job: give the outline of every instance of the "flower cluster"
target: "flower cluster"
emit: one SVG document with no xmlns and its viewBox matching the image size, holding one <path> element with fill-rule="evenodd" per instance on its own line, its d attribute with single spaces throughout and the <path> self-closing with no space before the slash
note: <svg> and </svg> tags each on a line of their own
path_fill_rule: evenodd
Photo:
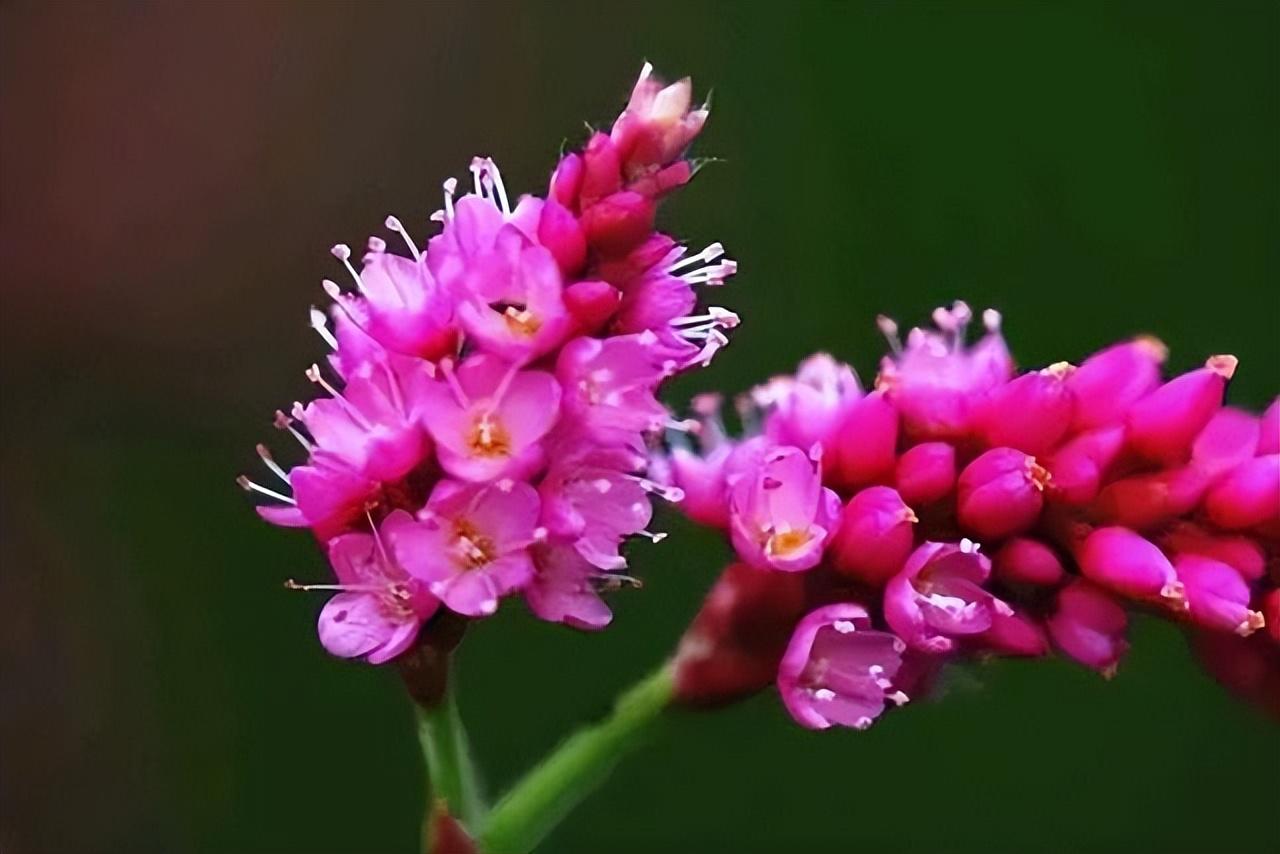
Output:
<svg viewBox="0 0 1280 854">
<path fill-rule="evenodd" d="M 1162 382 L 1163 345 L 1147 337 L 1119 343 L 1081 362 L 1016 373 L 994 311 L 984 313 L 985 334 L 973 345 L 965 339 L 971 311 L 958 302 L 933 314 L 934 329 L 912 329 L 903 345 L 892 320 L 879 320 L 891 346 L 872 390 L 864 390 L 853 370 L 822 353 L 753 391 L 740 406 L 748 438 L 727 438 L 714 397 L 694 402 L 702 424 L 698 452 L 679 436 L 663 460 L 666 480 L 684 493 L 680 506 L 692 519 L 726 530 L 740 560 L 720 578 L 677 655 L 677 687 L 687 701 L 721 700 L 775 682 L 792 717 L 807 727 L 869 726 L 889 704 L 901 704 L 944 662 L 969 654 L 1040 656 L 1052 648 L 1110 677 L 1126 650 L 1126 605 L 1138 605 L 1230 640 L 1258 633 L 1257 643 L 1280 646 L 1280 593 L 1267 569 L 1280 547 L 1280 399 L 1260 417 L 1222 404 L 1237 359 L 1214 355 L 1203 367 Z"/>
<path fill-rule="evenodd" d="M 382 663 L 405 651 L 440 608 L 473 619 L 494 613 L 503 597 L 519 593 L 540 618 L 586 629 L 600 629 L 612 618 L 599 590 L 628 580 L 620 547 L 629 536 L 649 536 L 650 494 L 678 500 L 678 491 L 645 478 L 649 439 L 673 423 L 655 393 L 666 377 L 711 360 L 738 319 L 715 305 L 697 312 L 697 286 L 717 286 L 736 271 L 717 243 L 694 253 L 654 228 L 655 208 L 663 195 L 689 181 L 694 169 L 684 153 L 707 119 L 707 109 L 692 107 L 689 80 L 663 86 L 647 64 L 621 117 L 557 164 L 546 197 L 522 196 L 512 205 L 498 169 L 488 157 L 471 161 L 471 191 L 459 196 L 456 180 L 445 181 L 443 208 L 431 217 L 442 226 L 422 250 L 395 216 L 385 224 L 404 244 L 407 255 L 389 251 L 385 241 L 373 236 L 359 262 L 346 244 L 332 247 L 352 286 L 324 281 L 333 309 L 311 313 L 313 327 L 333 350 L 326 368 L 314 364 L 306 373 L 324 394 L 275 418 L 277 427 L 294 435 L 306 459 L 287 471 L 260 445 L 261 461 L 285 486 L 279 491 L 240 477 L 241 486 L 273 500 L 257 511 L 275 524 L 310 528 L 327 549 L 338 583 L 295 587 L 336 591 L 319 616 L 319 639 L 332 654 Z"/>
</svg>

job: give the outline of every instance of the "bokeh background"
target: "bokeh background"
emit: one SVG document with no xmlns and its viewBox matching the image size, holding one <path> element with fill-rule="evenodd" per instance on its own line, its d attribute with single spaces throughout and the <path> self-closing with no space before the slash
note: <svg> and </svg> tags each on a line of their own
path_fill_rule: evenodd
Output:
<svg viewBox="0 0 1280 854">
<path fill-rule="evenodd" d="M 723 240 L 743 270 L 723 297 L 747 319 L 722 359 L 672 390 L 673 404 L 710 387 L 736 393 L 821 346 L 871 373 L 882 347 L 872 320 L 881 311 L 911 323 L 954 296 L 1003 310 L 1010 342 L 1025 366 L 1072 358 L 1134 331 L 1159 334 L 1180 371 L 1219 351 L 1242 358 L 1231 401 L 1260 409 L 1280 385 L 1280 16 L 1274 3 L 1056 3 L 636 4 L 7 2 L 0 9 L 0 204 L 2 493 L 0 847 L 6 852 L 411 852 L 423 790 L 410 709 L 394 673 L 326 658 L 313 636 L 318 599 L 280 589 L 284 577 L 320 577 L 325 563 L 307 536 L 261 525 L 231 479 L 251 466 L 274 407 L 309 392 L 302 371 L 322 350 L 305 321 L 336 240 L 358 243 L 392 211 L 423 229 L 444 176 L 463 174 L 472 153 L 496 156 L 511 187 L 541 190 L 561 142 L 614 115 L 644 58 L 715 91 L 715 111 L 698 153 L 723 158 L 664 210 L 664 226 L 696 243 Z M 546 851 L 1211 851 L 1273 844 L 1280 729 L 1225 694 L 1195 666 L 1175 628 L 1139 621 L 1131 655 L 1113 683 L 1065 663 L 1000 662 L 954 674 L 943 703 L 912 705 L 866 734 L 802 732 L 768 694 L 727 712 L 682 718 L 549 839 Z M 616 596 L 616 625 L 599 637 L 534 623 L 516 603 L 470 634 L 461 653 L 460 700 L 493 789 L 504 784 L 669 651 L 727 553 L 715 538 L 669 519 L 671 540 L 631 552 L 646 589 Z"/>
</svg>

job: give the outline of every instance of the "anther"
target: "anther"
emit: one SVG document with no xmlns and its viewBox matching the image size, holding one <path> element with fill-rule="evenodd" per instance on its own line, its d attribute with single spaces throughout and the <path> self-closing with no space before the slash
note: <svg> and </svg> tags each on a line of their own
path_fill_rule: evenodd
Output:
<svg viewBox="0 0 1280 854">
<path fill-rule="evenodd" d="M 409 249 L 412 256 L 416 262 L 421 262 L 421 255 L 416 245 L 399 219 L 393 215 L 388 215 L 385 220 L 385 224 L 388 229 L 399 234 L 406 244 Z"/>
<path fill-rule="evenodd" d="M 262 486 L 252 481 L 245 476 L 241 475 L 236 478 L 236 483 L 243 489 L 248 492 L 257 492 L 282 502 L 296 506 L 296 501 L 291 497 Z"/>
</svg>

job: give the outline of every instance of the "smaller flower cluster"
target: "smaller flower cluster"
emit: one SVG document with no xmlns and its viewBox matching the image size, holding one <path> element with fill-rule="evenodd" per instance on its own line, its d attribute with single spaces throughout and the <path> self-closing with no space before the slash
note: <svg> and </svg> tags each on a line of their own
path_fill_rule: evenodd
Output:
<svg viewBox="0 0 1280 854">
<path fill-rule="evenodd" d="M 728 438 L 714 397 L 694 401 L 702 424 L 698 452 L 677 435 L 664 462 L 666 480 L 684 493 L 680 506 L 693 520 L 726 530 L 740 560 L 719 579 L 677 656 L 677 688 L 688 701 L 714 701 L 757 689 L 774 679 L 792 717 L 807 727 L 869 726 L 889 704 L 902 704 L 942 663 L 965 654 L 1043 656 L 1052 648 L 1110 677 L 1126 651 L 1127 604 L 1141 606 L 1206 631 L 1240 639 L 1256 632 L 1274 649 L 1280 644 L 1280 593 L 1267 571 L 1280 549 L 1280 399 L 1260 417 L 1222 404 L 1237 359 L 1214 355 L 1202 367 L 1163 382 L 1164 346 L 1149 337 L 1122 342 L 1082 361 L 1017 374 L 993 311 L 984 314 L 986 332 L 974 345 L 966 341 L 970 309 L 960 303 L 934 312 L 934 329 L 912 329 L 903 345 L 892 320 L 879 320 L 891 346 L 872 391 L 864 391 L 852 369 L 822 353 L 753 391 L 739 406 L 748 437 Z"/>
<path fill-rule="evenodd" d="M 455 179 L 444 182 L 444 207 L 431 217 L 443 226 L 422 250 L 395 216 L 385 221 L 409 254 L 393 253 L 375 236 L 358 262 L 346 244 L 331 249 L 354 287 L 324 281 L 333 311 L 312 310 L 312 325 L 333 350 L 326 369 L 314 364 L 306 374 L 325 394 L 276 417 L 276 426 L 294 435 L 306 459 L 287 471 L 260 445 L 261 461 L 284 485 L 283 492 L 240 477 L 241 486 L 273 500 L 257 511 L 275 524 L 310 528 L 327 547 L 337 584 L 290 586 L 336 591 L 319 616 L 319 639 L 332 654 L 382 663 L 402 654 L 441 607 L 472 619 L 493 614 L 503 597 L 519 593 L 538 617 L 586 629 L 600 629 L 612 618 L 599 590 L 629 581 L 620 549 L 627 537 L 649 536 L 650 494 L 677 500 L 679 491 L 645 478 L 649 439 L 673 423 L 655 393 L 664 379 L 710 361 L 738 319 L 731 311 L 714 306 L 697 312 L 697 286 L 718 286 L 737 269 L 716 243 L 695 254 L 653 227 L 658 200 L 694 174 L 684 152 L 705 123 L 707 109 L 692 107 L 689 79 L 665 86 L 645 67 L 620 118 L 558 162 L 546 198 L 523 195 L 513 207 L 494 161 L 477 157 L 471 164 L 472 190 L 460 197 Z"/>
</svg>

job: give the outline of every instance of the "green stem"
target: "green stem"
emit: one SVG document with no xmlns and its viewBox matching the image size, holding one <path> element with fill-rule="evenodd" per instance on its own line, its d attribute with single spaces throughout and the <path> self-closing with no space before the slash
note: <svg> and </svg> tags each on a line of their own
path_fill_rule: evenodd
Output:
<svg viewBox="0 0 1280 854">
<path fill-rule="evenodd" d="M 668 663 L 638 683 L 618 698 L 610 715 L 603 720 L 576 733 L 563 742 L 509 791 L 492 810 L 480 833 L 481 849 L 489 854 L 527 854 L 579 803 L 601 785 L 621 758 L 644 742 L 667 707 L 672 695 L 672 666 Z"/>
<path fill-rule="evenodd" d="M 428 708 L 414 704 L 417 714 L 418 734 L 427 769 L 429 797 L 425 816 L 429 822 L 433 811 L 432 803 L 443 801 L 449 813 L 466 827 L 474 829 L 480 826 L 484 815 L 484 806 L 478 777 L 471 757 L 470 750 L 453 691 L 449 689 L 438 703 Z"/>
</svg>

